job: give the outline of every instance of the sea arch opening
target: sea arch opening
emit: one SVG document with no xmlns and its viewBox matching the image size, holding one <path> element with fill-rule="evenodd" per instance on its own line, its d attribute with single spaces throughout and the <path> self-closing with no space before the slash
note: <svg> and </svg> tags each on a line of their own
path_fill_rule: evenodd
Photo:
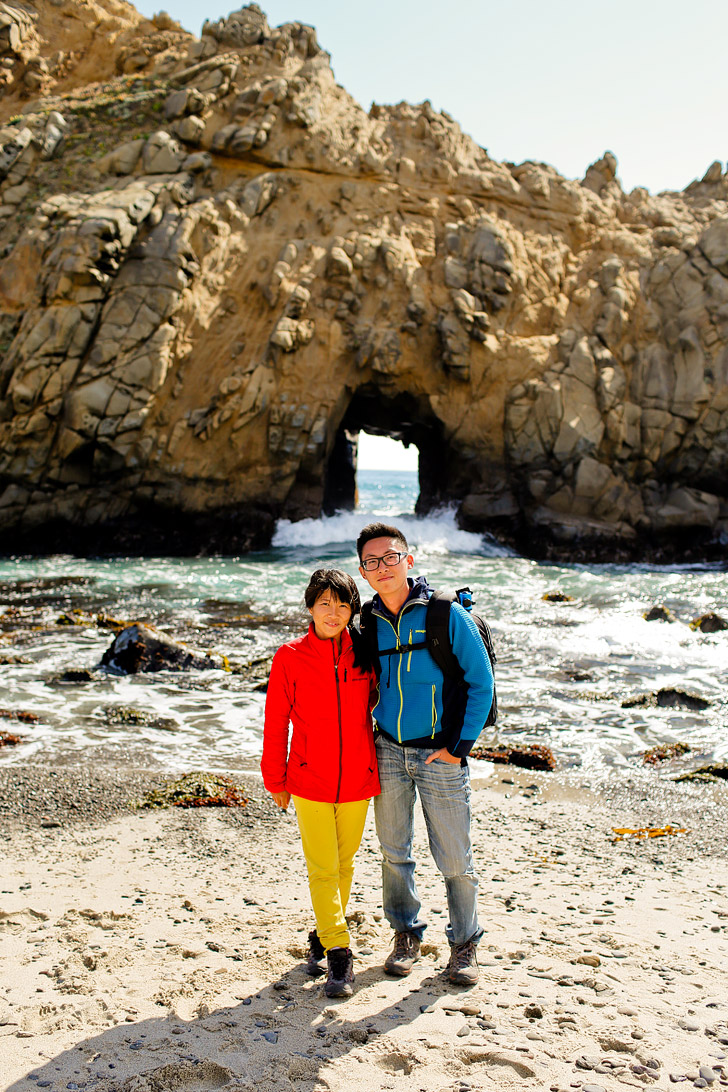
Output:
<svg viewBox="0 0 728 1092">
<path fill-rule="evenodd" d="M 407 446 L 414 445 L 418 453 L 418 474 L 419 492 L 415 507 L 417 513 L 422 514 L 446 502 L 450 477 L 450 452 L 445 442 L 442 423 L 434 414 L 427 400 L 408 393 L 401 393 L 388 397 L 380 390 L 372 386 L 364 386 L 354 394 L 342 418 L 325 468 L 323 502 L 323 514 L 355 509 L 357 499 L 357 452 L 359 435 L 363 432 L 373 436 L 388 437 Z"/>
<path fill-rule="evenodd" d="M 418 494 L 419 449 L 413 443 L 407 447 L 400 441 L 388 436 L 378 436 L 363 430 L 358 433 L 356 462 L 357 506 L 362 512 L 391 515 L 394 511 L 401 515 L 414 515 Z"/>
</svg>

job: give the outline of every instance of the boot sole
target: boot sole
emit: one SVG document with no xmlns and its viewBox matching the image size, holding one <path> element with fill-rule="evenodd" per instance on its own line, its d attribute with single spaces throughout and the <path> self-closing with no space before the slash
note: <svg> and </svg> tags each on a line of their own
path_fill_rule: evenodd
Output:
<svg viewBox="0 0 728 1092">
<path fill-rule="evenodd" d="M 332 998 L 349 997 L 353 995 L 353 987 L 347 984 L 347 985 L 334 989 L 330 989 L 324 986 L 324 992 L 327 997 Z"/>
<path fill-rule="evenodd" d="M 393 977 L 406 977 L 412 974 L 413 966 L 408 967 L 410 968 L 391 966 L 387 966 L 385 963 L 384 968 L 385 975 L 386 974 Z"/>
<path fill-rule="evenodd" d="M 477 984 L 479 980 L 479 976 L 475 976 L 474 978 L 459 977 L 452 974 L 448 974 L 448 979 L 451 984 L 462 986 L 473 986 Z"/>
</svg>

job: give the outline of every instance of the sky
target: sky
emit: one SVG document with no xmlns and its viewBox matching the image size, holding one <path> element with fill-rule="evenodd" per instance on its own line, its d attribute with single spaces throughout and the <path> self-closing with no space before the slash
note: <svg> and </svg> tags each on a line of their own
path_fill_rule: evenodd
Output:
<svg viewBox="0 0 728 1092">
<path fill-rule="evenodd" d="M 374 436 L 360 431 L 358 446 L 358 469 L 376 469 L 406 471 L 417 471 L 419 454 L 417 447 L 413 443 L 407 448 L 399 442 L 387 437 Z"/>
<path fill-rule="evenodd" d="M 378 0 L 345 4 L 335 0 L 260 0 L 271 26 L 295 20 L 316 26 L 319 42 L 331 55 L 335 78 L 362 104 L 431 101 L 434 108 L 447 110 L 494 159 L 518 163 L 529 160 L 549 163 L 567 178 L 582 178 L 588 166 L 610 149 L 617 157 L 621 182 L 627 191 L 642 185 L 652 192 L 682 188 L 704 173 L 714 160 L 727 157 L 726 135 L 728 4 L 718 0 L 612 0 L 608 5 L 582 0 L 453 0 L 447 4 L 425 0 Z M 203 6 L 190 0 L 137 0 L 137 8 L 148 17 L 163 7 L 187 29 L 199 35 L 204 18 L 216 19 L 243 5 L 231 0 L 210 0 Z"/>
</svg>

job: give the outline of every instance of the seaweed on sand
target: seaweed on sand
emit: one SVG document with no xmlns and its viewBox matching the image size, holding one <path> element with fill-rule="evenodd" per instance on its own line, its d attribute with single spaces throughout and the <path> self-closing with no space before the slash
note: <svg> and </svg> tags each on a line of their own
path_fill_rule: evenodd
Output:
<svg viewBox="0 0 728 1092">
<path fill-rule="evenodd" d="M 190 807 L 243 807 L 248 802 L 241 789 L 231 778 L 224 775 L 202 772 L 191 772 L 176 779 L 165 782 L 160 788 L 152 790 L 136 805 L 141 808 Z"/>
</svg>

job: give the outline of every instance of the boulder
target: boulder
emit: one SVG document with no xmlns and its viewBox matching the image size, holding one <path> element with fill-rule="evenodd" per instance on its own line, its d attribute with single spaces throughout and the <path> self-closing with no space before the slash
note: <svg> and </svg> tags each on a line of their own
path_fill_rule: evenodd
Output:
<svg viewBox="0 0 728 1092">
<path fill-rule="evenodd" d="M 645 693 L 623 700 L 621 704 L 622 708 L 645 707 L 682 708 L 694 711 L 702 711 L 710 707 L 711 702 L 696 693 L 675 688 L 662 688 L 657 691 Z"/>
<path fill-rule="evenodd" d="M 690 628 L 705 633 L 713 633 L 728 630 L 728 621 L 714 612 L 708 612 L 693 619 L 689 624 Z"/>
<path fill-rule="evenodd" d="M 677 621 L 677 616 L 668 608 L 662 604 L 651 607 L 641 615 L 645 621 L 664 621 L 669 623 L 673 623 Z"/>
<path fill-rule="evenodd" d="M 186 154 L 179 144 L 165 131 L 157 131 L 151 135 L 144 145 L 142 156 L 142 163 L 145 173 L 153 175 L 174 173 L 179 170 Z"/>
<path fill-rule="evenodd" d="M 223 657 L 194 651 L 160 631 L 140 623 L 135 623 L 124 628 L 115 638 L 102 657 L 101 666 L 113 673 L 123 675 L 169 670 L 174 671 L 224 669 Z"/>
</svg>

